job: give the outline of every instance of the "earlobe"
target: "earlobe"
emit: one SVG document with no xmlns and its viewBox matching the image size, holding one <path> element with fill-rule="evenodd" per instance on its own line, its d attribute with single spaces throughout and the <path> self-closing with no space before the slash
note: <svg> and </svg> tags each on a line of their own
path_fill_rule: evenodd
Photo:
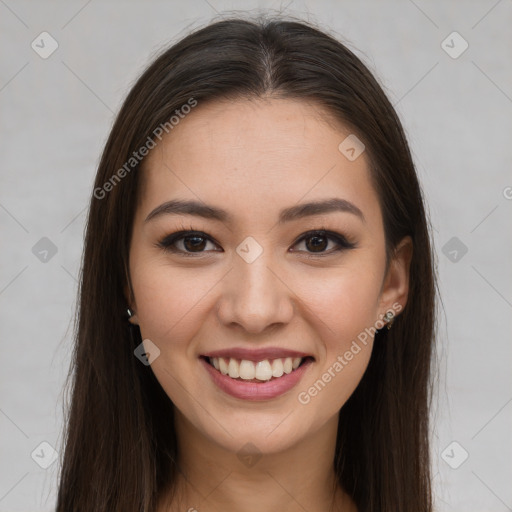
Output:
<svg viewBox="0 0 512 512">
<path fill-rule="evenodd" d="M 139 325 L 138 319 L 133 306 L 131 305 L 135 303 L 134 293 L 132 288 L 130 276 L 127 265 L 125 263 L 125 277 L 126 279 L 124 287 L 124 296 L 127 304 L 126 315 L 127 320 L 133 325 Z"/>
<path fill-rule="evenodd" d="M 408 298 L 409 288 L 410 266 L 412 260 L 413 250 L 413 243 L 410 236 L 405 236 L 398 244 L 390 261 L 388 270 L 385 277 L 380 297 L 380 306 L 384 315 L 388 310 L 395 310 L 398 303 L 401 306 L 400 311 L 405 308 Z"/>
<path fill-rule="evenodd" d="M 134 325 L 139 325 L 137 316 L 133 307 L 131 306 L 127 306 L 126 313 L 126 317 L 129 322 Z M 124 290 L 124 295 L 126 300 L 128 304 L 132 304 L 134 301 L 133 294 L 131 291 L 131 287 L 126 283 Z"/>
<path fill-rule="evenodd" d="M 135 325 L 139 325 L 137 316 L 134 311 L 130 308 L 127 308 L 126 312 L 127 314 L 128 320 L 131 324 Z"/>
</svg>

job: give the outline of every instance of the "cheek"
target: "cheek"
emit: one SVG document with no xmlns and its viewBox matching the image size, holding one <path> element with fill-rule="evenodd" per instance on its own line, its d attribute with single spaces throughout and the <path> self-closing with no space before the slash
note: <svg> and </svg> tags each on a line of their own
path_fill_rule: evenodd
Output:
<svg viewBox="0 0 512 512">
<path fill-rule="evenodd" d="M 371 266 L 360 265 L 323 273 L 321 277 L 310 274 L 309 277 L 300 277 L 300 290 L 295 290 L 309 310 L 317 317 L 316 324 L 324 325 L 325 340 L 329 340 L 329 345 L 340 345 L 344 341 L 354 337 L 367 327 L 373 326 L 378 316 L 380 277 Z"/>
<path fill-rule="evenodd" d="M 174 346 L 190 339 L 201 326 L 199 318 L 204 313 L 208 303 L 208 293 L 211 292 L 219 278 L 215 272 L 209 272 L 205 269 L 181 269 L 177 267 L 172 267 L 161 260 L 153 260 L 139 261 L 134 256 L 132 270 L 132 283 L 136 300 L 137 314 L 143 338 L 148 338 L 159 344 L 166 345 L 171 339 Z"/>
<path fill-rule="evenodd" d="M 314 404 L 310 410 L 324 420 L 343 406 L 358 385 L 367 367 L 372 352 L 375 322 L 378 318 L 378 298 L 380 287 L 380 275 L 372 270 L 371 266 L 362 265 L 331 273 L 329 279 L 325 279 L 322 286 L 304 282 L 301 295 L 308 298 L 307 289 L 311 291 L 307 303 L 314 325 L 314 335 L 320 338 L 318 365 L 314 374 L 303 385 L 299 391 L 298 399 L 301 404 Z"/>
</svg>

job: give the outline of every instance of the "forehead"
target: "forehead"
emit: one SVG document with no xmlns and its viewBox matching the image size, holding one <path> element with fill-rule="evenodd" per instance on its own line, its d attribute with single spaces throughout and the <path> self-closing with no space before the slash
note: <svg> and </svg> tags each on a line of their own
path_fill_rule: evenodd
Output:
<svg viewBox="0 0 512 512">
<path fill-rule="evenodd" d="M 274 206 L 277 210 L 297 203 L 335 197 L 341 197 L 357 205 L 366 215 L 379 217 L 378 199 L 370 180 L 365 152 L 351 162 L 337 147 L 351 134 L 349 129 L 331 117 L 320 105 L 300 100 L 282 99 L 244 100 L 216 101 L 198 105 L 173 128 L 149 154 L 144 162 L 141 197 L 146 212 L 161 203 L 173 199 L 193 199 L 220 206 L 234 212 L 241 219 L 270 214 Z"/>
</svg>

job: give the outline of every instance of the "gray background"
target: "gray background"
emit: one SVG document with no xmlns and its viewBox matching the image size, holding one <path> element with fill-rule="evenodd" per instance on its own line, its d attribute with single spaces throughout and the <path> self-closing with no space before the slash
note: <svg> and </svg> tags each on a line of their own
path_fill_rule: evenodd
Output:
<svg viewBox="0 0 512 512">
<path fill-rule="evenodd" d="M 41 441 L 61 450 L 63 387 L 70 356 L 73 315 L 86 209 L 98 160 L 118 107 L 136 77 L 156 51 L 201 25 L 232 11 L 267 8 L 316 22 L 346 41 L 380 79 L 404 122 L 430 209 L 443 302 L 439 333 L 439 397 L 434 408 L 433 457 L 438 511 L 512 511 L 512 376 L 511 372 L 512 246 L 510 231 L 512 204 L 512 79 L 512 0 L 452 1 L 260 1 L 234 2 L 218 0 L 102 2 L 98 0 L 58 2 L 0 0 L 0 151 L 1 164 L 0 211 L 1 239 L 0 295 L 0 336 L 3 356 L 0 361 L 0 511 L 52 511 L 55 501 L 58 461 L 44 469 L 39 465 L 51 462 L 51 449 Z M 52 55 L 44 60 L 30 45 L 46 30 L 60 45 Z M 460 55 L 464 42 L 455 35 L 442 42 L 455 30 L 470 46 Z M 58 250 L 55 254 L 40 252 L 49 246 L 46 236 Z"/>
</svg>

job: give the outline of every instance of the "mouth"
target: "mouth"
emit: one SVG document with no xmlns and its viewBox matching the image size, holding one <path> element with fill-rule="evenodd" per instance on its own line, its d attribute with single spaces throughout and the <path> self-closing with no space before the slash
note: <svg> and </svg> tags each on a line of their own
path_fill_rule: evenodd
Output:
<svg viewBox="0 0 512 512">
<path fill-rule="evenodd" d="M 314 360 L 313 356 L 299 357 L 286 357 L 269 359 L 265 359 L 258 361 L 228 357 L 215 357 L 201 356 L 202 359 L 219 373 L 235 381 L 239 381 L 249 383 L 261 383 L 279 380 L 284 376 L 291 374 Z"/>
</svg>

